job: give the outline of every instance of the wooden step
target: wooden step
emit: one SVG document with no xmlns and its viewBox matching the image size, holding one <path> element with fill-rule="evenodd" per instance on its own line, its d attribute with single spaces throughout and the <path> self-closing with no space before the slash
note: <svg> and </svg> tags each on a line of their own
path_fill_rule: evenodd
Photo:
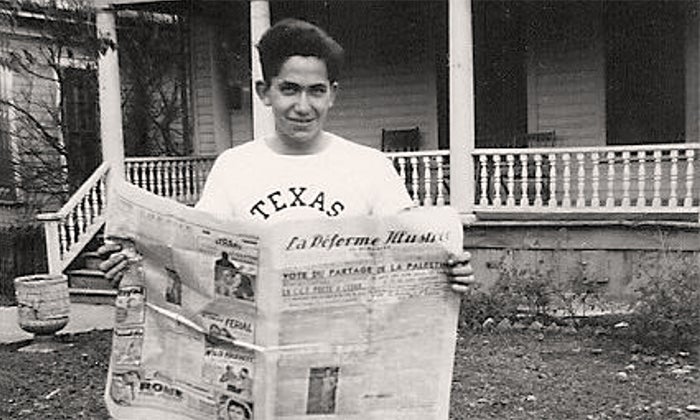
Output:
<svg viewBox="0 0 700 420">
<path fill-rule="evenodd" d="M 78 269 L 76 270 L 70 270 L 66 272 L 69 280 L 69 292 L 71 302 L 78 303 L 103 304 L 109 304 L 113 305 L 117 292 L 105 277 L 103 272 L 99 270 L 89 269 Z"/>
<path fill-rule="evenodd" d="M 77 288 L 69 288 L 69 295 L 71 303 L 80 303 L 97 304 L 114 305 L 117 293 L 116 290 L 85 289 Z"/>
<path fill-rule="evenodd" d="M 69 287 L 77 289 L 108 290 L 115 290 L 105 276 L 104 272 L 94 269 L 85 269 L 70 270 L 66 272 L 69 280 Z"/>
</svg>

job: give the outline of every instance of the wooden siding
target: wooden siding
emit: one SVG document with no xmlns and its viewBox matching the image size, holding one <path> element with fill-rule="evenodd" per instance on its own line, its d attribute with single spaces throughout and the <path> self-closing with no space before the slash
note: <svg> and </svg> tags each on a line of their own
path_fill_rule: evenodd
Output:
<svg viewBox="0 0 700 420">
<path fill-rule="evenodd" d="M 574 4 L 551 15 L 534 15 L 540 25 L 531 25 L 541 31 L 534 30 L 530 33 L 527 63 L 528 131 L 535 132 L 555 130 L 557 135 L 557 146 L 593 146 L 605 144 L 605 60 L 602 21 L 596 9 Z"/>
<path fill-rule="evenodd" d="M 361 144 L 381 149 L 381 129 L 401 129 L 419 127 L 422 135 L 421 150 L 438 149 L 438 135 L 435 79 L 434 72 L 428 66 L 408 65 L 401 67 L 381 67 L 377 65 L 365 64 L 348 70 L 349 76 L 341 81 L 341 87 L 335 107 L 331 110 L 327 126 L 328 130 Z"/>
<path fill-rule="evenodd" d="M 340 81 L 340 90 L 334 107 L 330 111 L 327 129 L 353 141 L 376 148 L 381 148 L 381 130 L 419 127 L 422 135 L 421 150 L 438 149 L 437 95 L 434 51 L 427 46 L 433 34 L 427 19 L 421 20 L 415 13 L 429 14 L 428 4 L 409 3 L 404 14 L 394 12 L 379 2 L 356 5 L 334 5 L 324 26 L 346 49 L 348 59 Z M 258 99 L 250 92 L 249 57 L 249 42 L 244 33 L 243 16 L 237 16 L 225 22 L 217 24 L 203 18 L 196 21 L 193 30 L 193 101 L 195 141 L 195 151 L 200 154 L 219 153 L 223 149 L 252 139 L 251 102 Z M 304 12 L 304 4 L 273 8 L 273 20 Z M 232 85 L 239 89 L 241 109 L 236 109 L 223 99 Z M 216 112 L 226 109 L 226 128 Z M 212 46 L 223 41 L 228 40 L 228 50 Z M 228 136 L 225 142 L 218 138 L 222 134 Z M 238 25 L 240 30 L 223 29 Z M 364 14 L 373 14 L 375 20 L 370 19 Z M 222 96 L 216 99 L 217 91 Z"/>
<path fill-rule="evenodd" d="M 694 8 L 693 13 L 689 13 L 686 28 L 685 61 L 686 121 L 686 142 L 700 141 L 700 16 L 698 13 L 698 5 L 693 5 Z"/>
<path fill-rule="evenodd" d="M 192 26 L 192 94 L 193 132 L 193 143 L 195 153 L 200 155 L 217 154 L 214 125 L 214 113 L 212 67 L 211 40 L 211 29 L 201 20 L 195 20 Z"/>
</svg>

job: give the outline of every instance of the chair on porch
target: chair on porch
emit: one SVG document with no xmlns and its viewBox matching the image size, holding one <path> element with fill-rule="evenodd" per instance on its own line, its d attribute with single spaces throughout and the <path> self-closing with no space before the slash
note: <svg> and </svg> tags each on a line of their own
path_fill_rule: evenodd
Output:
<svg viewBox="0 0 700 420">
<path fill-rule="evenodd" d="M 382 140 L 381 147 L 383 152 L 398 152 L 417 151 L 420 149 L 421 135 L 419 127 L 408 129 L 382 129 Z"/>
<path fill-rule="evenodd" d="M 389 152 L 414 152 L 420 150 L 421 135 L 419 126 L 408 129 L 382 129 L 381 146 L 381 150 L 386 153 Z M 403 173 L 406 190 L 413 196 L 414 190 L 411 182 L 413 175 L 414 168 L 409 164 L 403 164 Z M 394 166 L 397 172 L 401 172 L 400 164 L 398 160 L 394 160 Z"/>
</svg>

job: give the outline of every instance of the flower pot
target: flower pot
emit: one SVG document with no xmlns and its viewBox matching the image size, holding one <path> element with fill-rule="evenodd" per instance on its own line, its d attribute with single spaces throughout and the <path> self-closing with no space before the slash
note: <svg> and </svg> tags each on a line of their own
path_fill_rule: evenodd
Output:
<svg viewBox="0 0 700 420">
<path fill-rule="evenodd" d="M 18 305 L 18 324 L 23 330 L 38 336 L 51 335 L 65 327 L 69 319 L 70 304 L 67 279 L 65 275 L 38 274 L 20 277 L 14 279 L 16 298 Z"/>
</svg>

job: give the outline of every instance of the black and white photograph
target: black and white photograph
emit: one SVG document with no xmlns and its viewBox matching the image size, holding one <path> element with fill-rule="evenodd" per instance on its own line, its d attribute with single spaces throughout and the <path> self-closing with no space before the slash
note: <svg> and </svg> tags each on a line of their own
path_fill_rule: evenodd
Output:
<svg viewBox="0 0 700 420">
<path fill-rule="evenodd" d="M 347 420 L 361 418 L 459 420 L 573 419 L 700 420 L 700 0 L 8 0 L 0 2 L 0 361 L 0 419 L 133 418 L 252 419 L 269 417 Z M 148 386 L 148 399 L 135 398 L 139 386 Z M 168 380 L 145 382 L 155 370 Z"/>
</svg>

